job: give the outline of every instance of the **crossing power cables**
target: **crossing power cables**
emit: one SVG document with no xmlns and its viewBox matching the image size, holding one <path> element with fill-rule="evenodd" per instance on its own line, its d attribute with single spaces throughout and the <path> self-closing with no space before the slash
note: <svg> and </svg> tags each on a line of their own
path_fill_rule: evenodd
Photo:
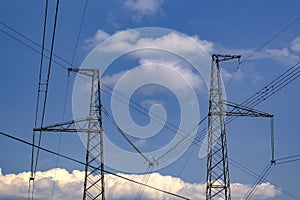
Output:
<svg viewBox="0 0 300 200">
<path fill-rule="evenodd" d="M 256 106 L 270 97 L 297 79 L 300 75 L 299 61 L 293 66 L 276 78 L 271 82 L 260 90 L 248 98 L 246 101 L 242 102 L 242 105 L 249 106 Z M 24 45 L 35 52 L 40 54 L 39 47 L 26 38 L 19 34 L 16 34 L 19 36 L 17 37 L 5 30 L 1 29 L 2 32 L 12 38 Z M 62 58 L 53 54 L 53 59 L 52 57 L 53 63 L 55 63 L 62 68 L 66 69 L 63 64 L 60 63 L 62 62 L 67 64 L 68 62 Z M 200 138 L 196 138 L 193 142 L 194 145 L 199 143 L 202 139 L 204 137 L 198 137 Z M 231 122 L 235 118 L 233 117 L 229 118 L 228 117 L 227 123 Z M 205 134 L 206 132 L 205 128 L 204 130 L 200 131 L 200 136 L 203 136 L 204 132 Z M 12 31 L 11 32 L 18 33 L 13 31 L 15 29 L 12 29 L 6 28 Z M 44 56 L 44 57 L 49 59 L 49 56 L 45 55 Z M 23 42 L 25 38 L 26 42 Z M 179 144 L 178 146 L 176 149 L 178 150 Z"/>
<path fill-rule="evenodd" d="M 14 136 L 10 135 L 11 134 L 5 133 L 0 131 L 0 135 L 4 137 L 6 137 L 24 144 L 27 145 L 32 146 L 48 153 L 61 157 L 76 163 L 80 164 L 84 166 L 86 165 L 86 163 L 70 157 L 53 151 L 45 148 L 41 146 L 38 146 Z M 161 189 L 145 184 L 134 180 L 121 175 L 115 173 L 108 170 L 103 170 L 106 172 L 104 173 L 110 174 L 117 177 L 133 183 L 140 185 L 142 185 L 148 188 L 164 193 L 181 199 L 190 200 L 189 198 Z M 91 166 L 89 167 L 96 169 L 94 170 L 99 170 L 98 168 Z"/>
<path fill-rule="evenodd" d="M 50 77 L 51 71 L 53 54 L 55 39 L 56 28 L 58 15 L 59 5 L 59 0 L 56 1 L 56 4 L 54 21 L 52 34 L 50 52 L 48 65 L 45 83 L 43 79 L 42 81 L 43 71 L 44 47 L 45 46 L 46 32 L 48 9 L 48 0 L 46 0 L 44 19 L 43 31 L 42 48 L 39 77 L 38 90 L 36 110 L 35 124 L 35 128 L 38 120 L 40 103 L 39 99 L 42 92 L 44 93 L 43 99 L 41 116 L 40 125 L 42 128 L 44 121 L 45 117 L 47 100 L 49 84 Z M 34 199 L 34 186 L 35 174 L 37 170 L 40 148 L 38 148 L 36 154 L 34 154 L 35 144 L 35 132 L 33 135 L 32 149 L 31 172 L 31 176 L 29 180 L 29 191 L 31 188 L 31 199 Z M 41 132 L 40 130 L 37 144 L 37 148 L 41 145 L 42 135 L 42 130 Z M 44 85 L 43 90 L 42 89 L 42 85 L 43 87 Z M 31 182 L 32 184 L 32 189 L 31 186 Z M 29 194 L 28 197 L 29 199 Z"/>
</svg>

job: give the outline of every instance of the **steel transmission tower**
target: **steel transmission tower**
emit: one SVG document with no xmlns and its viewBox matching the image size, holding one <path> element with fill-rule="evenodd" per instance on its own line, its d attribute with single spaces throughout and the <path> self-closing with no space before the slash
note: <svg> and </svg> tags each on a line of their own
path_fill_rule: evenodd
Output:
<svg viewBox="0 0 300 200">
<path fill-rule="evenodd" d="M 207 167 L 207 176 L 206 199 L 211 200 L 218 199 L 231 200 L 230 181 L 228 163 L 227 144 L 226 139 L 225 120 L 225 116 L 239 116 L 262 117 L 268 117 L 272 119 L 273 115 L 250 108 L 226 101 L 223 97 L 223 91 L 220 68 L 219 64 L 222 62 L 234 59 L 240 59 L 241 55 L 228 55 L 212 54 L 210 89 L 209 109 L 208 120 L 208 144 Z M 231 107 L 232 109 L 229 113 L 225 110 L 225 106 Z M 272 146 L 272 161 L 274 156 L 274 150 Z"/>
<path fill-rule="evenodd" d="M 79 132 L 87 134 L 87 138 L 85 170 L 83 200 L 91 199 L 94 200 L 98 199 L 105 200 L 105 191 L 104 174 L 103 135 L 102 116 L 101 107 L 100 84 L 100 77 L 98 69 L 80 69 L 68 68 L 69 72 L 73 72 L 90 77 L 91 79 L 91 88 L 89 110 L 89 114 L 86 118 L 73 120 L 61 123 L 59 123 L 34 129 L 34 131 L 51 132 Z"/>
<path fill-rule="evenodd" d="M 211 74 L 210 87 L 209 112 L 208 116 L 209 121 L 208 130 L 208 147 L 207 170 L 207 183 L 206 198 L 207 200 L 223 198 L 226 200 L 231 200 L 230 187 L 230 182 L 228 164 L 227 145 L 226 141 L 225 122 L 225 114 L 222 84 L 220 69 L 219 64 L 220 62 L 232 59 L 240 58 L 240 56 L 220 55 L 212 54 Z"/>
</svg>

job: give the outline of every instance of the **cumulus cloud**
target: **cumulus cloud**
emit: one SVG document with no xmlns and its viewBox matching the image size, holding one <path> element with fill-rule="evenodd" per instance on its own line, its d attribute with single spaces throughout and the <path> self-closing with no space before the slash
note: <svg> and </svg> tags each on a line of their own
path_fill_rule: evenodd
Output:
<svg viewBox="0 0 300 200">
<path fill-rule="evenodd" d="M 173 88 L 178 91 L 183 92 L 187 89 L 186 84 L 182 84 L 182 79 L 186 80 L 190 85 L 193 89 L 197 89 L 199 90 L 203 88 L 204 84 L 202 80 L 200 75 L 194 72 L 190 69 L 181 67 L 178 63 L 167 62 L 163 63 L 156 64 L 151 61 L 143 60 L 141 66 L 128 70 L 119 72 L 114 74 L 110 76 L 105 76 L 103 79 L 103 83 L 107 85 L 115 85 L 122 76 L 126 74 L 127 80 L 128 78 L 127 84 L 135 84 L 134 80 L 137 74 L 143 75 L 150 74 L 158 74 L 155 76 L 160 77 L 171 84 L 172 84 Z M 158 89 L 155 87 L 148 87 L 144 92 L 149 95 Z M 174 74 L 167 70 L 161 70 L 162 66 L 163 67 L 171 69 L 177 72 L 178 76 L 171 76 L 168 74 Z"/>
<path fill-rule="evenodd" d="M 219 52 L 224 53 L 230 54 L 243 55 L 242 56 L 241 60 L 245 59 L 248 55 L 252 56 L 246 59 L 249 60 L 255 61 L 262 60 L 273 60 L 281 62 L 279 63 L 289 64 L 293 63 L 299 60 L 299 56 L 293 52 L 291 50 L 292 47 L 274 48 L 267 48 L 253 54 L 256 50 L 257 49 L 228 49 L 220 47 L 223 49 Z"/>
<path fill-rule="evenodd" d="M 41 172 L 37 172 L 35 184 L 35 195 L 36 199 L 43 200 L 50 199 L 52 185 L 54 180 L 56 181 L 53 199 L 63 199 L 70 200 L 82 198 L 84 171 L 75 170 L 70 173 L 64 169 L 59 168 Z M 205 200 L 205 184 L 201 183 L 191 183 L 185 182 L 179 178 L 168 176 L 164 176 L 158 173 L 152 173 L 147 175 L 125 174 L 118 174 L 124 177 L 138 181 L 142 181 L 146 175 L 149 179 L 147 184 L 165 190 L 187 197 L 194 200 Z M 3 175 L 0 169 L 0 199 L 11 200 L 15 199 L 22 200 L 27 199 L 28 184 L 29 172 L 25 172 L 17 174 L 9 174 Z M 136 184 L 112 175 L 105 175 L 106 198 L 112 200 L 128 200 L 133 198 L 138 190 L 139 186 Z M 261 184 L 254 196 L 254 199 L 268 199 L 279 195 L 279 193 L 272 184 L 266 182 Z M 237 183 L 231 183 L 232 199 L 241 199 L 246 193 L 250 189 L 249 185 Z M 173 197 L 151 189 L 146 188 L 144 192 L 143 199 L 149 200 L 162 199 L 163 197 L 166 199 L 175 199 Z"/>
<path fill-rule="evenodd" d="M 129 31 L 121 31 L 114 34 L 111 38 L 107 40 L 94 50 L 98 51 L 103 55 L 107 54 L 132 51 L 130 53 L 131 58 L 138 60 L 140 65 L 142 74 L 147 74 L 147 70 L 150 70 L 149 65 L 152 65 L 151 70 L 157 70 L 160 76 L 158 65 L 157 64 L 171 67 L 184 77 L 185 79 L 189 81 L 193 88 L 201 88 L 203 85 L 200 75 L 204 77 L 209 77 L 208 70 L 209 72 L 209 56 L 207 52 L 212 52 L 213 48 L 213 43 L 209 41 L 201 39 L 197 36 L 193 36 L 191 37 L 183 35 L 179 33 L 173 32 L 157 37 L 149 37 L 141 36 L 139 30 L 133 30 Z M 127 74 L 138 69 L 134 68 L 130 70 L 125 70 L 103 78 L 103 83 L 110 85 L 114 85 L 118 80 L 121 77 L 126 73 Z M 183 88 L 175 77 L 171 77 L 167 74 L 162 74 L 164 75 L 163 79 L 173 79 L 173 83 L 178 85 L 178 88 Z M 200 74 L 193 71 L 193 67 L 201 68 L 207 74 Z M 94 39 L 90 41 L 98 41 Z M 194 66 L 196 62 L 196 66 Z"/>
<path fill-rule="evenodd" d="M 298 37 L 294 39 L 291 44 L 291 49 L 294 51 L 300 52 L 300 37 Z"/>
<path fill-rule="evenodd" d="M 163 5 L 164 0 L 125 0 L 124 2 L 124 6 L 128 9 L 133 11 L 136 12 L 137 16 L 136 14 L 135 19 L 139 19 L 144 16 L 146 15 L 150 15 L 154 14 L 159 10 L 160 10 L 162 3 Z"/>
<path fill-rule="evenodd" d="M 261 56 L 263 56 L 270 59 L 274 59 L 285 63 L 293 63 L 299 59 L 299 56 L 298 56 L 293 53 L 287 48 L 283 48 L 281 49 L 267 49 L 263 52 L 265 53 Z"/>
<path fill-rule="evenodd" d="M 141 65 L 147 63 L 159 63 L 172 66 L 181 73 L 192 83 L 193 87 L 197 85 L 199 87 L 200 79 L 194 71 L 189 69 L 192 66 L 200 67 L 197 69 L 204 70 L 200 74 L 208 84 L 209 79 L 210 59 L 208 55 L 213 53 L 240 54 L 244 56 L 251 55 L 256 49 L 228 49 L 225 47 L 215 45 L 214 41 L 205 40 L 196 35 L 192 36 L 187 36 L 173 31 L 155 38 L 150 34 L 144 36 L 138 28 L 137 30 L 123 31 L 119 31 L 112 35 L 110 35 L 102 30 L 98 30 L 94 37 L 86 40 L 87 45 L 95 46 L 105 39 L 110 38 L 102 43 L 100 47 L 95 49 L 102 55 L 110 55 L 125 52 L 129 52 L 131 57 L 138 60 Z M 300 59 L 300 55 L 296 55 L 299 50 L 300 52 L 300 36 L 292 41 L 290 46 L 279 48 L 266 48 L 252 55 L 249 59 L 254 61 L 261 60 L 272 60 L 287 64 L 292 64 Z M 233 77 L 236 81 L 242 80 L 245 76 L 242 70 L 237 71 L 234 75 L 225 69 L 222 69 L 222 75 L 225 81 L 229 80 Z M 118 79 L 128 72 L 127 70 L 104 77 L 103 82 L 109 85 L 112 85 L 116 83 Z M 254 77 L 252 82 L 256 84 L 257 80 L 254 76 L 248 75 L 248 77 Z M 137 1 L 127 1 L 127 4 L 139 3 Z M 147 33 L 152 33 L 149 29 Z M 153 32 L 155 36 L 158 32 Z M 147 68 L 143 68 L 144 72 Z M 202 62 L 198 60 L 204 60 Z M 184 60 L 186 63 L 182 62 Z"/>
<path fill-rule="evenodd" d="M 213 42 L 207 40 L 201 39 L 198 35 L 190 36 L 185 35 L 175 32 L 171 32 L 160 37 L 141 37 L 139 30 L 132 30 L 128 31 L 119 31 L 113 34 L 109 41 L 101 45 L 101 49 L 97 49 L 100 51 L 107 52 L 123 52 L 129 49 L 149 49 L 151 48 L 164 50 L 167 49 L 168 51 L 177 52 L 183 56 L 187 54 L 199 54 L 204 50 L 209 53 L 213 51 L 213 46 L 214 46 Z M 97 32 L 94 37 L 85 41 L 102 41 L 96 39 Z M 106 33 L 101 33 L 104 31 L 99 29 L 100 35 L 109 35 Z M 146 56 L 146 54 L 137 54 L 140 55 Z M 153 32 L 155 36 L 158 33 Z M 155 31 L 160 31 L 158 30 L 152 30 Z"/>
<path fill-rule="evenodd" d="M 110 35 L 103 30 L 101 29 L 100 29 L 96 31 L 95 35 L 91 38 L 89 38 L 85 40 L 85 44 L 90 47 L 93 47 L 109 37 Z"/>
</svg>

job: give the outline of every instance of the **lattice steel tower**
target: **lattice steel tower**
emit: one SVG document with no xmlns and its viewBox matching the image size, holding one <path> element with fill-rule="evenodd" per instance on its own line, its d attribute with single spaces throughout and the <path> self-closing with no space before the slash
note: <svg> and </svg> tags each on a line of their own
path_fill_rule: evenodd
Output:
<svg viewBox="0 0 300 200">
<path fill-rule="evenodd" d="M 209 118 L 208 133 L 208 146 L 207 169 L 207 181 L 206 198 L 207 200 L 218 199 L 223 198 L 221 199 L 229 200 L 231 199 L 230 188 L 230 182 L 228 164 L 227 145 L 226 141 L 225 120 L 225 116 L 226 114 L 224 106 L 225 106 L 225 102 L 223 98 L 221 74 L 220 71 L 219 63 L 223 61 L 234 59 L 239 59 L 241 56 L 222 55 L 212 54 L 211 72 L 210 89 L 209 109 L 208 120 Z"/>
<path fill-rule="evenodd" d="M 206 200 L 211 200 L 218 199 L 231 200 L 230 181 L 228 164 L 228 160 L 225 123 L 225 116 L 235 116 L 242 117 L 240 116 L 257 117 L 265 117 L 270 118 L 271 142 L 271 153 L 272 151 L 271 163 L 275 164 L 274 153 L 274 143 L 273 120 L 273 115 L 245 106 L 227 101 L 223 98 L 223 91 L 220 68 L 219 63 L 225 61 L 235 59 L 240 59 L 241 55 L 227 55 L 213 54 L 212 57 L 211 69 L 210 92 L 208 121 L 208 139 L 207 172 L 207 177 Z M 225 106 L 231 108 L 231 110 L 226 112 Z"/>
<path fill-rule="evenodd" d="M 69 71 L 81 74 L 87 76 L 91 78 L 91 88 L 89 110 L 89 114 L 86 118 L 73 120 L 61 123 L 59 123 L 34 129 L 34 131 L 51 132 L 81 132 L 87 134 L 87 148 L 86 153 L 85 172 L 84 187 L 83 196 L 83 200 L 91 199 L 94 200 L 98 199 L 105 200 L 105 189 L 104 174 L 103 135 L 102 116 L 101 107 L 100 84 L 100 77 L 98 69 L 79 69 L 69 68 Z"/>
</svg>

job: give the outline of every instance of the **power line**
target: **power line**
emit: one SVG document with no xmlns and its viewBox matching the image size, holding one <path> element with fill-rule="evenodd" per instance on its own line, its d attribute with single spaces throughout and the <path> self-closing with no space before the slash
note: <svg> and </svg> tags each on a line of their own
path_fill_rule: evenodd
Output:
<svg viewBox="0 0 300 200">
<path fill-rule="evenodd" d="M 116 129 L 125 139 L 142 157 L 149 163 L 150 166 L 152 163 L 140 150 L 129 138 L 127 134 L 127 133 L 124 132 L 117 124 L 114 120 L 105 109 L 103 106 L 102 109 L 104 113 L 107 117 L 111 123 Z"/>
<path fill-rule="evenodd" d="M 259 177 L 259 175 L 253 171 L 239 163 L 230 158 L 229 157 L 229 161 L 231 165 L 242 171 L 252 177 L 257 178 Z M 274 186 L 275 190 L 276 190 L 281 193 L 285 195 L 294 200 L 299 200 L 300 198 L 284 189 L 280 187 L 274 183 L 264 177 L 263 180 L 263 181 L 268 182 Z"/>
<path fill-rule="evenodd" d="M 27 47 L 37 53 L 40 54 L 40 52 L 31 46 L 20 40 L 14 36 L 5 31 L 1 30 L 4 33 L 10 37 L 14 39 Z M 16 33 L 24 38 L 28 40 L 34 44 L 39 47 L 39 45 L 32 40 L 27 37 L 14 29 L 11 27 L 7 25 L 5 26 L 7 26 Z M 172 128 L 174 128 L 178 129 L 179 128 L 168 121 L 166 121 L 166 124 L 169 124 L 169 126 L 164 126 L 173 132 L 176 132 L 176 130 Z M 72 66 L 72 63 L 69 62 L 62 58 L 58 56 L 53 53 L 54 56 L 67 64 Z M 65 66 L 58 62 L 54 59 L 51 60 L 58 65 L 60 67 L 66 70 L 68 69 Z M 137 108 L 130 106 L 139 112 L 147 116 L 148 116 L 147 114 Z M 142 106 L 134 102 L 134 104 L 140 107 L 144 110 L 146 109 Z M 105 86 L 110 89 L 112 88 L 109 86 L 103 83 L 101 83 Z M 111 95 L 112 95 L 111 93 L 102 89 L 100 89 L 107 93 Z M 152 119 L 158 123 L 160 123 L 160 121 L 156 119 Z M 122 100 L 114 95 L 113 96 L 121 101 L 123 101 Z M 153 114 L 159 118 L 161 117 L 159 116 L 154 113 Z M 125 98 L 129 98 L 123 95 L 121 95 Z M 45 55 L 44 56 L 49 59 L 49 57 Z M 179 129 L 180 132 L 184 132 L 183 131 Z M 118 92 L 116 92 L 119 94 L 122 94 Z M 129 100 L 132 102 L 133 102 L 131 99 Z M 124 100 L 123 102 L 125 103 Z"/>
<path fill-rule="evenodd" d="M 63 107 L 62 121 L 64 121 L 65 117 L 66 108 L 67 102 L 68 93 L 69 89 L 70 75 L 68 72 L 68 76 L 66 88 Z M 51 200 L 53 200 L 54 194 L 54 190 L 56 182 L 56 171 L 58 166 L 59 158 L 57 155 L 56 160 L 55 167 L 54 178 L 51 191 Z M 60 131 L 59 135 L 58 148 L 57 152 L 60 153 L 62 137 L 63 134 Z"/>
<path fill-rule="evenodd" d="M 44 21 L 43 29 L 42 44 L 42 48 L 40 62 L 39 70 L 38 85 L 38 90 L 36 102 L 35 115 L 34 127 L 36 127 L 37 126 L 39 110 L 40 95 L 41 91 L 42 77 L 43 66 L 44 52 L 45 41 L 46 33 L 47 20 L 48 6 L 48 0 L 46 0 L 45 6 Z M 34 162 L 34 148 L 32 148 L 32 152 L 31 169 L 31 177 L 33 177 L 33 173 L 34 169 L 33 170 Z M 35 144 L 35 138 L 36 134 L 37 133 L 33 132 L 33 144 Z"/>
<path fill-rule="evenodd" d="M 76 163 L 80 164 L 84 166 L 87 164 L 83 162 L 68 156 L 61 154 L 45 148 L 26 141 L 17 137 L 0 131 L 0 135 L 14 140 L 27 145 L 32 146 L 46 152 L 66 159 Z M 108 170 L 104 170 L 105 172 L 114 176 L 118 177 L 136 184 L 142 185 L 146 187 L 163 193 L 176 197 L 187 200 L 191 200 L 189 198 L 167 191 L 139 182 L 129 178 L 123 176 L 115 173 Z M 96 169 L 94 170 L 99 170 L 98 168 L 91 166 L 89 167 Z"/>
<path fill-rule="evenodd" d="M 31 46 L 20 40 L 14 36 L 5 31 L 0 29 L 0 31 L 1 31 L 10 37 L 14 39 L 30 49 L 39 54 L 40 54 L 40 52 Z M 183 134 L 185 134 L 185 132 L 167 120 L 166 121 L 165 123 L 169 125 L 165 127 L 173 132 L 176 132 L 177 130 Z M 6 24 L 5 25 L 10 29 L 17 34 L 27 40 L 39 47 L 41 46 L 39 45 L 29 38 L 23 34 L 17 31 L 11 27 Z M 143 111 L 139 110 L 138 109 L 131 106 L 130 107 L 147 116 L 148 116 L 144 111 L 148 111 L 144 107 L 135 102 L 130 99 L 129 100 L 135 105 L 143 109 Z M 73 66 L 74 65 L 61 57 L 53 53 L 54 57 L 55 57 L 64 62 L 65 64 Z M 101 84 L 103 85 L 109 89 L 114 91 L 115 93 L 120 94 L 121 97 L 124 98 L 128 99 L 128 97 L 126 97 L 119 92 L 115 90 L 114 90 L 109 86 L 103 83 Z M 58 62 L 54 59 L 52 59 L 54 63 L 55 63 L 60 67 L 66 70 L 67 70 L 67 67 Z M 113 96 L 119 100 L 125 103 L 121 98 L 119 98 L 107 91 L 103 91 Z M 159 119 L 163 119 L 160 116 L 154 113 L 151 113 Z M 152 118 L 152 119 L 158 123 L 163 124 L 163 123 L 156 119 Z M 44 56 L 49 59 L 49 57 L 45 55 Z M 46 49 L 45 49 L 46 51 L 48 50 Z"/>
<path fill-rule="evenodd" d="M 268 40 L 265 42 L 251 53 L 242 60 L 237 66 L 231 78 L 228 82 L 226 86 L 227 89 L 235 76 L 240 67 L 241 64 L 245 63 L 248 59 L 261 50 L 266 46 L 272 42 L 274 40 L 288 29 L 295 24 L 300 20 L 300 16 L 299 16 L 290 23 L 286 26 L 280 31 Z"/>
<path fill-rule="evenodd" d="M 47 74 L 46 78 L 44 96 L 42 108 L 41 121 L 40 126 L 42 127 L 44 122 L 48 92 L 49 82 L 52 64 L 52 60 L 54 45 L 56 29 L 58 13 L 59 5 L 59 0 L 57 0 L 56 4 L 54 22 L 53 26 L 51 46 L 49 60 Z M 32 198 L 33 200 L 34 196 L 35 183 L 35 175 L 37 168 L 39 157 L 40 150 L 38 147 L 36 154 L 35 160 L 35 164 L 33 167 L 33 163 L 34 157 L 32 158 L 31 169 L 33 169 L 32 173 L 31 171 L 31 176 L 29 180 L 29 190 L 30 188 L 30 183 L 32 180 Z M 42 71 L 44 50 L 45 34 L 46 30 L 47 12 L 48 4 L 48 0 L 47 0 L 46 5 L 45 13 L 43 38 L 42 49 L 40 67 L 39 81 L 40 81 L 41 81 L 42 77 Z M 36 146 L 41 146 L 42 135 L 42 131 L 39 132 L 38 145 Z M 41 91 L 40 87 L 42 83 L 40 82 L 39 82 L 38 99 Z M 35 144 L 35 136 L 33 136 L 33 144 Z M 34 147 L 32 146 L 33 148 L 32 153 L 34 156 Z M 37 107 L 39 107 L 39 102 L 37 102 Z M 37 113 L 36 117 L 39 114 Z M 38 108 L 37 111 L 38 113 Z"/>
<path fill-rule="evenodd" d="M 285 84 L 281 84 L 279 89 L 275 90 L 275 92 L 269 93 L 269 95 L 265 97 L 260 99 L 256 99 L 256 105 L 265 100 L 269 97 L 271 96 L 289 84 L 297 78 L 300 76 L 298 74 L 294 73 L 292 77 L 291 75 L 292 78 L 287 78 L 285 82 L 282 82 Z M 29 45 L 28 45 L 17 38 L 13 37 L 6 32 L 2 30 L 1 30 L 2 32 L 16 40 L 24 45 L 28 47 L 34 51 L 38 53 L 41 53 L 37 51 Z M 260 92 L 262 95 L 268 91 L 265 86 Z M 67 69 L 64 66 L 59 63 L 55 62 L 55 60 L 52 61 L 57 64 L 65 69 Z M 255 98 L 254 99 L 249 98 L 252 100 L 249 102 L 253 103 Z M 195 144 L 202 140 L 197 140 L 199 141 L 194 142 L 194 144 Z M 205 130 L 202 130 L 201 133 L 205 132 Z M 258 93 L 254 94 L 257 96 Z M 296 72 L 298 72 L 297 70 Z"/>
<path fill-rule="evenodd" d="M 16 34 L 17 35 L 22 38 L 26 41 L 32 44 L 30 45 L 13 35 L 7 31 L 1 28 L 0 27 L 0 31 L 6 35 L 22 44 L 30 49 L 35 52 L 41 55 L 41 52 L 42 46 L 27 36 L 23 34 L 7 24 L 2 21 L 0 21 L 0 24 Z M 69 62 L 63 58 L 53 53 L 53 57 L 54 57 L 68 65 L 73 66 L 72 63 Z M 46 48 L 44 48 L 44 51 L 48 53 L 50 53 L 50 50 Z M 49 56 L 45 55 L 43 56 L 48 59 L 49 59 Z M 61 65 L 60 64 L 53 60 L 53 62 L 59 65 Z M 32 46 L 33 45 L 37 47 L 39 49 L 37 49 Z"/>
<path fill-rule="evenodd" d="M 276 160 L 276 164 L 282 164 L 298 161 L 300 161 L 300 154 L 295 154 L 297 155 L 293 155 L 280 158 Z"/>
<path fill-rule="evenodd" d="M 267 177 L 271 171 L 274 166 L 274 163 L 269 163 L 265 168 L 258 178 L 257 179 L 253 185 L 243 198 L 243 200 L 247 200 L 251 198 L 252 198 L 252 197 L 255 193 L 257 190 L 259 185 L 261 184 L 265 177 Z"/>
<path fill-rule="evenodd" d="M 287 70 L 274 79 L 268 84 L 264 87 L 241 103 L 241 105 L 249 107 L 254 107 L 264 101 L 278 92 L 298 78 L 299 78 L 300 74 L 300 61 L 296 63 Z M 230 123 L 237 118 L 233 116 L 231 116 L 226 119 L 226 124 Z M 201 138 L 203 138 L 203 134 L 205 134 L 208 128 L 204 128 L 200 133 Z M 197 139 L 195 143 L 192 145 L 196 144 L 202 140 Z"/>
<path fill-rule="evenodd" d="M 14 39 L 30 49 L 39 54 L 40 54 L 40 52 L 31 46 L 20 40 L 14 36 L 5 31 L 1 29 L 0 29 L 3 33 Z M 177 128 L 180 132 L 184 133 L 182 130 L 178 129 L 178 127 L 174 125 L 167 120 L 166 123 L 169 126 L 165 126 L 165 127 L 173 132 L 176 132 Z M 40 47 L 39 45 L 32 40 L 27 37 L 14 29 L 11 26 L 10 29 L 11 29 L 19 35 Z M 56 55 L 53 52 L 53 54 L 55 57 L 69 65 L 73 66 L 73 64 L 67 61 L 61 57 Z M 64 69 L 67 70 L 67 69 L 65 66 L 53 59 L 52 59 L 55 64 Z M 102 89 L 100 89 L 109 94 L 113 96 L 119 100 L 125 103 L 122 99 L 117 97 L 109 92 Z M 145 108 L 130 99 L 130 103 L 131 102 L 144 110 L 145 110 Z M 134 107 L 130 106 L 131 107 L 141 113 L 147 116 L 148 116 L 147 114 L 142 111 L 141 111 Z M 103 83 L 102 83 L 104 86 L 112 90 L 113 90 L 112 88 L 107 85 Z M 163 123 L 156 119 L 152 118 L 152 119 L 158 123 L 163 124 Z M 161 117 L 154 113 L 150 113 L 157 117 L 161 119 Z M 45 55 L 43 56 L 49 59 L 49 57 Z M 128 99 L 128 97 L 126 97 L 123 95 L 121 96 Z M 118 92 L 114 90 L 116 93 L 120 94 L 122 94 Z M 9 27 L 8 24 L 7 26 Z M 176 129 L 173 129 L 174 128 Z"/>
<path fill-rule="evenodd" d="M 269 44 L 279 36 L 292 26 L 300 20 L 300 16 L 299 16 L 290 23 L 286 26 L 280 31 L 264 43 L 259 47 L 256 49 L 242 60 L 240 63 L 241 64 L 248 60 L 251 57 L 262 49 Z"/>
<path fill-rule="evenodd" d="M 41 91 L 42 77 L 43 66 L 44 52 L 45 43 L 46 33 L 47 20 L 48 10 L 48 0 L 46 0 L 45 7 L 44 16 L 43 29 L 42 44 L 41 49 L 42 47 L 41 53 L 40 64 L 39 68 L 38 87 L 38 91 L 36 103 L 35 113 L 35 117 L 34 126 L 36 127 L 37 125 L 39 112 L 40 98 Z M 31 199 L 35 198 L 34 197 L 34 182 L 35 170 L 36 170 L 34 167 L 34 158 L 35 154 L 34 151 L 35 149 L 32 145 L 32 149 L 31 156 L 32 156 L 31 161 L 31 173 L 29 181 L 28 190 L 28 200 L 30 199 L 30 191 L 31 193 Z M 32 143 L 35 144 L 36 131 L 35 133 L 33 130 Z M 32 192 L 31 189 L 31 180 L 33 183 L 32 188 Z M 39 149 L 37 152 L 37 157 L 39 153 Z"/>
<path fill-rule="evenodd" d="M 269 91 L 271 87 L 269 85 L 277 79 L 274 79 L 270 84 L 266 86 L 243 102 L 242 104 L 245 105 L 249 105 L 254 102 L 256 101 L 255 107 L 257 105 L 271 96 L 289 84 L 293 81 L 300 76 L 300 74 L 295 74 L 300 71 L 296 71 L 295 72 L 296 68 L 293 73 L 293 74 L 289 75 L 294 78 L 290 79 L 286 79 L 286 80 L 283 85 L 281 83 L 281 87 L 274 92 L 270 93 L 267 91 Z M 35 52 L 40 54 L 40 52 L 31 46 L 5 31 L 0 29 L 0 31 L 19 42 L 22 44 Z M 201 133 L 200 137 L 196 137 L 192 144 L 193 145 L 199 142 L 203 139 L 203 136 L 206 132 L 206 128 L 199 132 Z M 13 31 L 24 38 L 30 41 L 34 44 L 36 45 L 33 40 L 31 40 L 27 37 L 14 29 L 6 24 L 4 24 L 8 27 Z M 54 54 L 53 53 L 54 56 L 69 65 L 71 65 L 71 63 L 60 57 Z M 59 63 L 55 60 L 53 60 L 54 63 L 66 70 L 68 69 L 63 65 Z M 290 70 L 291 72 L 292 68 L 286 72 L 279 76 L 278 78 L 283 76 L 284 75 Z M 232 121 L 235 117 L 230 117 L 228 123 Z M 267 92 L 269 95 L 264 97 L 264 96 Z M 261 98 L 256 97 L 261 94 Z M 294 68 L 300 63 L 298 63 L 293 67 Z M 173 129 L 169 127 L 170 130 L 174 131 Z M 106 91 L 109 95 L 111 93 L 107 91 Z M 47 58 L 50 58 L 45 55 L 43 55 Z M 186 141 L 187 144 L 190 141 Z M 183 147 L 184 149 L 184 145 L 180 145 Z M 3 21 L 1 24 L 4 25 Z M 106 85 L 106 86 L 110 88 L 110 87 Z M 298 17 L 297 20 L 299 20 Z M 143 109 L 145 109 L 144 106 Z"/>
<path fill-rule="evenodd" d="M 48 66 L 46 81 L 45 86 L 43 105 L 42 109 L 41 122 L 40 127 L 43 127 L 45 115 L 46 109 L 46 105 L 47 101 L 48 91 L 50 76 L 52 64 L 52 60 L 54 45 L 56 29 L 57 20 L 59 5 L 59 0 L 57 0 L 55 13 L 54 24 L 52 35 L 52 39 L 50 53 L 49 61 Z M 35 167 L 34 172 L 36 171 L 38 161 L 39 153 L 39 149 L 37 152 Z M 40 146 L 42 137 L 42 131 L 40 131 L 38 143 L 38 146 Z"/>
<path fill-rule="evenodd" d="M 86 11 L 88 0 L 86 0 L 85 3 L 82 16 L 81 19 L 80 26 L 78 32 L 76 41 L 71 62 L 71 66 L 75 65 L 74 64 L 74 61 L 78 46 L 80 36 L 83 23 Z M 66 90 L 66 94 L 65 94 L 63 110 L 62 121 L 64 121 L 65 115 L 65 114 L 67 99 L 69 85 L 69 83 L 70 77 L 69 79 L 70 74 L 68 70 L 68 77 Z M 59 133 L 58 150 L 58 154 L 60 151 L 62 137 L 62 133 Z M 51 195 L 51 199 L 53 199 L 54 195 L 54 189 L 56 181 L 56 179 L 54 179 L 52 187 Z M 56 159 L 55 175 L 56 177 L 56 171 L 58 164 L 58 157 L 59 159 L 58 155 Z"/>
<path fill-rule="evenodd" d="M 75 57 L 76 55 L 77 50 L 80 37 L 82 28 L 83 26 L 83 24 L 86 12 L 88 1 L 89 0 L 85 0 L 84 8 L 83 11 L 81 19 L 79 28 L 76 41 L 74 51 L 72 56 L 72 60 L 71 61 L 73 67 Z"/>
</svg>

